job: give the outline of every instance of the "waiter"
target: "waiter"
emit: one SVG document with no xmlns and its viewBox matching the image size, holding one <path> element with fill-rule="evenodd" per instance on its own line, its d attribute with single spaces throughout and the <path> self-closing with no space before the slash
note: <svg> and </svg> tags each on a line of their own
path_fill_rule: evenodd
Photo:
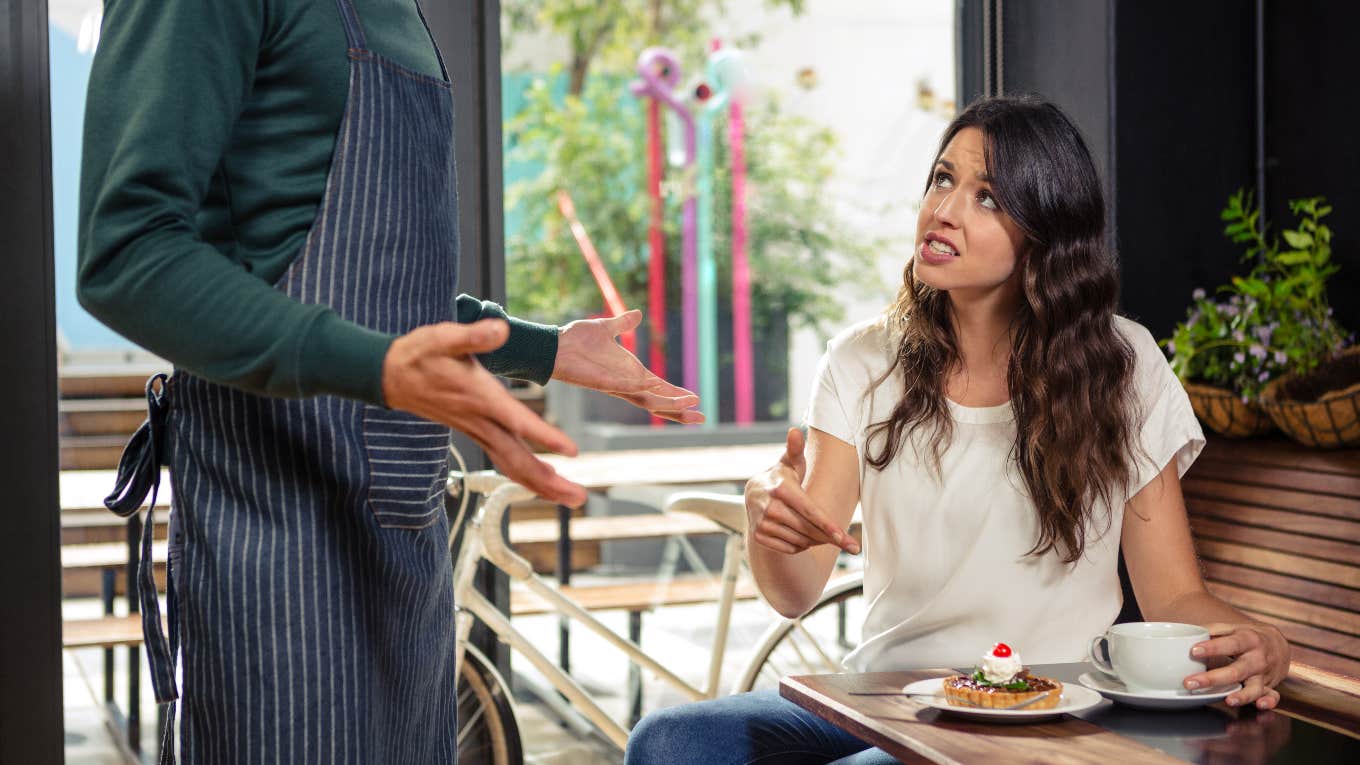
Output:
<svg viewBox="0 0 1360 765">
<path fill-rule="evenodd" d="M 502 472 L 555 502 L 579 504 L 586 494 L 530 453 L 525 438 L 570 455 L 574 444 L 511 397 L 487 371 L 542 383 L 551 378 L 613 393 L 674 421 L 698 422 L 697 397 L 650 374 L 614 337 L 639 323 L 640 314 L 550 327 L 508 318 L 498 305 L 456 294 L 458 239 L 452 87 L 415 0 L 106 0 L 101 40 L 90 79 L 82 160 L 79 295 L 83 306 L 115 330 L 174 363 L 175 375 L 149 393 L 153 414 L 125 456 L 114 506 L 131 513 L 164 461 L 175 486 L 170 535 L 169 641 L 160 630 L 153 582 L 143 577 L 148 654 L 159 701 L 174 699 L 176 643 L 183 640 L 182 758 L 193 763 L 450 763 L 456 758 L 453 603 L 443 488 L 450 426 L 474 438 Z"/>
</svg>

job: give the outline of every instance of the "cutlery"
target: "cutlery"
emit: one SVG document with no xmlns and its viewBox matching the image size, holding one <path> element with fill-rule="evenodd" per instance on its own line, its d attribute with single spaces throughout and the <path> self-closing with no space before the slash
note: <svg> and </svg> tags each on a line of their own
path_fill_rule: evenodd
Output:
<svg viewBox="0 0 1360 765">
<path fill-rule="evenodd" d="M 1000 711 L 1010 711 L 1022 709 L 1048 697 L 1053 691 L 1047 691 L 1034 697 L 1012 705 L 999 707 L 987 706 L 961 699 L 950 700 L 951 704 L 963 701 L 965 706 L 982 709 L 990 709 Z M 923 698 L 946 699 L 946 695 L 939 693 L 904 693 L 900 691 L 851 691 L 849 695 L 858 696 L 906 696 L 916 698 Z"/>
</svg>

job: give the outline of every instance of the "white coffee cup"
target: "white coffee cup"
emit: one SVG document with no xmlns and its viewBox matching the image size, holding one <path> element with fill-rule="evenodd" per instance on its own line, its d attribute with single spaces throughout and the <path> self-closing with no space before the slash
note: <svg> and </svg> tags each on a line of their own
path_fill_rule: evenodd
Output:
<svg viewBox="0 0 1360 765">
<path fill-rule="evenodd" d="M 1205 662 L 1191 657 L 1191 647 L 1210 638 L 1208 630 L 1197 625 L 1162 622 L 1132 622 L 1112 625 L 1105 634 L 1092 639 L 1089 652 L 1090 662 L 1100 671 L 1118 679 L 1132 692 L 1184 692 L 1184 679 L 1188 676 L 1206 670 Z M 1101 658 L 1103 652 L 1109 659 Z"/>
</svg>

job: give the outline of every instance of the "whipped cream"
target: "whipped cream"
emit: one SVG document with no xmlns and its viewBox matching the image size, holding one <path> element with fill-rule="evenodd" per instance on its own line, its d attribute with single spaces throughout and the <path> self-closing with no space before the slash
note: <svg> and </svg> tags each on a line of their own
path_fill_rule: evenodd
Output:
<svg viewBox="0 0 1360 765">
<path fill-rule="evenodd" d="M 1006 656 L 997 656 L 994 648 L 983 655 L 982 660 L 979 667 L 985 680 L 990 683 L 997 684 L 1003 684 L 1011 682 L 1022 670 L 1023 664 L 1018 654 L 1012 651 L 1008 651 Z"/>
</svg>

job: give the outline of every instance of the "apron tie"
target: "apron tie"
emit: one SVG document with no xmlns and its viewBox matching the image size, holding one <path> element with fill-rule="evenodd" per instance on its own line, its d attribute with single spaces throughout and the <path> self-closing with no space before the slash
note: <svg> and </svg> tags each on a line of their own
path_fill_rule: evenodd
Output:
<svg viewBox="0 0 1360 765">
<path fill-rule="evenodd" d="M 175 714 L 174 702 L 178 697 L 175 679 L 179 640 L 178 607 L 171 562 L 167 559 L 167 618 L 169 625 L 168 639 L 162 625 L 158 595 L 154 576 L 153 543 L 155 519 L 154 513 L 165 455 L 166 425 L 170 406 L 166 392 L 167 376 L 162 373 L 151 376 L 146 385 L 148 416 L 129 442 L 120 459 L 114 491 L 104 499 L 105 506 L 123 518 L 136 514 L 150 494 L 142 530 L 137 578 L 142 627 L 153 689 L 158 703 L 168 704 L 165 733 L 166 739 L 161 746 L 161 763 L 174 763 L 173 733 Z"/>
</svg>

